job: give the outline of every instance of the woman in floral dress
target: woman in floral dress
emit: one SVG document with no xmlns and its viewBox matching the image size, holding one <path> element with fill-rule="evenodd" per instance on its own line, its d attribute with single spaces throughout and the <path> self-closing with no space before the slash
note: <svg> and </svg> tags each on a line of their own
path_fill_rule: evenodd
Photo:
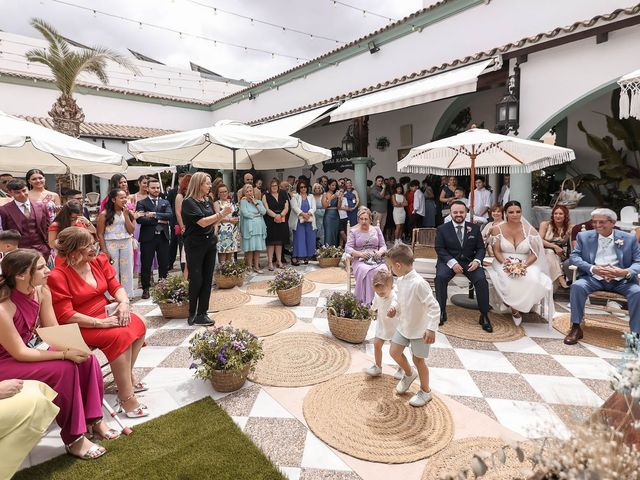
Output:
<svg viewBox="0 0 640 480">
<path fill-rule="evenodd" d="M 220 213 L 227 205 L 232 208 L 232 212 L 227 215 L 218 225 L 217 238 L 217 249 L 219 262 L 222 263 L 231 260 L 234 253 L 238 252 L 241 239 L 238 225 L 239 221 L 239 213 L 237 205 L 232 202 L 229 193 L 229 188 L 223 183 L 218 184 L 214 195 L 217 199 L 213 205 L 215 212 Z"/>
</svg>

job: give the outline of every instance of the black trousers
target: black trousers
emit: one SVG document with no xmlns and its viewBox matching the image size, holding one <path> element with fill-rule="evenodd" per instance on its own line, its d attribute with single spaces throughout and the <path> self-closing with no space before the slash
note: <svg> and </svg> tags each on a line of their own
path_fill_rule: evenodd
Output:
<svg viewBox="0 0 640 480">
<path fill-rule="evenodd" d="M 216 245 L 216 239 L 214 235 L 202 236 L 192 236 L 184 237 L 184 245 L 189 275 L 189 315 L 201 314 L 205 314 L 209 307 L 213 276 L 215 265 L 217 252 Z"/>
<path fill-rule="evenodd" d="M 169 240 L 162 234 L 155 234 L 152 240 L 140 243 L 141 253 L 141 284 L 144 291 L 150 288 L 151 281 L 152 267 L 154 256 L 157 256 L 159 275 L 160 278 L 166 278 L 168 273 Z"/>
<path fill-rule="evenodd" d="M 483 314 L 487 314 L 489 310 L 489 291 L 484 269 L 480 267 L 470 273 L 468 270 L 469 263 L 459 263 L 463 268 L 463 273 L 473 285 L 476 293 L 479 310 Z M 445 265 L 440 264 L 437 268 L 435 280 L 435 290 L 436 298 L 440 306 L 441 312 L 446 312 L 448 282 L 457 274 L 452 269 Z"/>
<path fill-rule="evenodd" d="M 171 238 L 169 248 L 168 265 L 169 269 L 173 268 L 176 258 L 178 258 L 178 252 L 182 245 L 183 240 L 182 239 L 182 235 L 176 235 L 174 226 L 172 224 L 171 229 Z"/>
</svg>

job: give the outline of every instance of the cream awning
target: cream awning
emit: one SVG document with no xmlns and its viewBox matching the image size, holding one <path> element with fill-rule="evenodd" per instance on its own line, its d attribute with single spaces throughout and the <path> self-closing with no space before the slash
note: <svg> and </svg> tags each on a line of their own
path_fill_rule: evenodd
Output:
<svg viewBox="0 0 640 480">
<path fill-rule="evenodd" d="M 293 134 L 315 122 L 327 116 L 327 112 L 336 107 L 336 102 L 328 105 L 318 108 L 271 121 L 255 126 L 262 132 L 274 135 L 283 135 L 288 136 Z"/>
<path fill-rule="evenodd" d="M 476 91 L 477 85 L 477 78 L 490 66 L 490 72 L 502 65 L 500 59 L 490 59 L 435 75 L 426 78 L 351 99 L 345 102 L 331 113 L 331 122 L 336 122 L 362 116 L 380 113 L 399 109 Z"/>
</svg>

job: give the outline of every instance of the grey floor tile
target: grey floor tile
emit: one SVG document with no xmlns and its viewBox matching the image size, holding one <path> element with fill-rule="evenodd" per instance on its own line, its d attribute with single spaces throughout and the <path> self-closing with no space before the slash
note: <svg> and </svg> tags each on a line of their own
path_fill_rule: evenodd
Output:
<svg viewBox="0 0 640 480">
<path fill-rule="evenodd" d="M 580 379 L 585 384 L 595 393 L 604 400 L 607 400 L 614 392 L 608 380 L 586 379 Z"/>
<path fill-rule="evenodd" d="M 249 416 L 250 412 L 261 389 L 260 385 L 251 385 L 247 387 L 221 398 L 218 403 L 229 415 L 236 416 Z"/>
<path fill-rule="evenodd" d="M 595 357 L 596 355 L 581 345 L 580 344 L 572 345 L 565 345 L 562 339 L 552 338 L 544 338 L 532 337 L 533 340 L 548 353 L 552 355 L 564 355 L 587 356 Z"/>
<path fill-rule="evenodd" d="M 548 355 L 523 353 L 503 352 L 504 356 L 512 363 L 519 373 L 524 374 L 555 375 L 553 376 L 571 376 L 571 373 L 552 357 Z"/>
<path fill-rule="evenodd" d="M 338 471 L 334 470 L 314 469 L 302 469 L 301 474 L 299 478 L 301 480 L 359 480 L 362 478 L 354 472 Z"/>
<path fill-rule="evenodd" d="M 474 371 L 468 371 L 477 386 L 485 398 L 492 398 L 534 402 L 541 402 L 542 398 L 520 374 L 502 373 Z"/>
<path fill-rule="evenodd" d="M 462 348 L 476 350 L 490 350 L 497 351 L 497 349 L 493 343 L 489 342 L 483 342 L 471 340 L 464 339 L 456 337 L 450 335 L 446 335 L 447 339 L 453 348 Z"/>
<path fill-rule="evenodd" d="M 248 420 L 244 431 L 253 441 L 273 462 L 282 467 L 300 467 L 304 450 L 307 429 L 302 423 L 295 419 L 258 417 L 251 417 Z"/>
<path fill-rule="evenodd" d="M 456 368 L 460 369 L 464 368 L 454 349 L 432 348 L 429 353 L 429 356 L 427 360 L 427 364 L 429 367 L 446 368 Z"/>
<path fill-rule="evenodd" d="M 449 395 L 449 397 L 457 401 L 470 408 L 486 415 L 496 420 L 495 414 L 494 413 L 487 401 L 483 398 L 464 396 L 459 396 Z"/>
<path fill-rule="evenodd" d="M 179 346 L 193 331 L 189 329 L 161 329 L 163 330 L 158 330 L 149 337 L 146 340 L 147 345 L 154 346 Z"/>
<path fill-rule="evenodd" d="M 166 368 L 189 368 L 193 360 L 192 359 L 188 347 L 178 347 L 157 366 L 159 367 Z"/>
</svg>

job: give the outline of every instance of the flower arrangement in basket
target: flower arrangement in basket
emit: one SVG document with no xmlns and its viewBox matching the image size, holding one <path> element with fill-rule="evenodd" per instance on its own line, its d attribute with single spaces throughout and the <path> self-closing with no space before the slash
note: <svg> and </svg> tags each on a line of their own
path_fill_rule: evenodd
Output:
<svg viewBox="0 0 640 480">
<path fill-rule="evenodd" d="M 572 178 L 568 178 L 563 181 L 560 188 L 557 198 L 553 206 L 559 205 L 564 206 L 569 209 L 572 209 L 576 207 L 582 198 L 584 198 L 584 194 L 580 193 L 576 190 L 576 185 Z M 572 188 L 565 188 L 565 182 L 572 182 Z"/>
<path fill-rule="evenodd" d="M 165 318 L 188 318 L 188 298 L 189 282 L 180 274 L 175 274 L 159 280 L 150 290 L 150 294 L 153 300 L 160 308 Z"/>
<path fill-rule="evenodd" d="M 505 259 L 503 266 L 503 271 L 511 278 L 517 278 L 526 276 L 527 268 L 527 263 L 521 259 L 510 257 Z"/>
<path fill-rule="evenodd" d="M 318 260 L 320 268 L 333 267 L 337 267 L 344 253 L 344 249 L 338 246 L 335 246 L 326 244 L 319 247 L 316 252 L 316 256 Z"/>
<path fill-rule="evenodd" d="M 255 363 L 263 357 L 262 341 L 248 331 L 237 329 L 228 324 L 224 326 L 213 327 L 194 335 L 190 341 L 189 351 L 194 360 L 190 367 L 195 370 L 194 377 L 212 381 L 213 388 L 221 392 L 233 391 L 239 389 L 244 383 L 249 372 L 255 368 Z"/>
<path fill-rule="evenodd" d="M 371 321 L 375 319 L 375 313 L 370 309 L 368 305 L 362 303 L 351 292 L 334 292 L 327 300 L 327 315 L 330 331 L 337 338 L 352 343 L 361 343 L 366 337 Z"/>
<path fill-rule="evenodd" d="M 292 306 L 299 305 L 301 301 L 302 291 L 302 287 L 304 279 L 302 274 L 289 267 L 277 272 L 273 280 L 269 281 L 268 293 L 276 293 L 284 306 Z"/>
<path fill-rule="evenodd" d="M 244 275 L 247 270 L 247 264 L 243 261 L 230 261 L 224 262 L 217 266 L 214 277 L 218 288 L 225 289 L 232 288 L 235 286 L 242 286 L 244 279 Z"/>
</svg>

